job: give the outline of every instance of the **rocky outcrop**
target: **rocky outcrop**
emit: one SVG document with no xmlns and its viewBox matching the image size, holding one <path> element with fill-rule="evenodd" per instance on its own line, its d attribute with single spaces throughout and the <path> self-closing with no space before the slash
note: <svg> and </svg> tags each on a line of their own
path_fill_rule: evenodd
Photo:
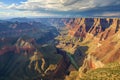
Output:
<svg viewBox="0 0 120 80">
<path fill-rule="evenodd" d="M 93 37 L 95 36 L 100 38 L 100 40 L 102 40 L 106 39 L 110 36 L 111 36 L 117 32 L 119 28 L 120 23 L 120 19 L 116 18 L 111 19 L 109 18 L 103 18 L 105 19 L 97 18 L 78 18 L 74 19 L 70 20 L 71 21 L 67 24 L 67 28 L 69 25 L 70 31 L 69 29 L 69 34 L 70 36 L 84 38 L 82 39 L 86 38 L 86 37 L 88 33 L 93 35 Z"/>
<path fill-rule="evenodd" d="M 112 36 L 110 37 L 109 35 L 109 38 L 101 42 L 101 44 L 102 46 L 97 47 L 95 51 L 91 53 L 91 54 L 95 56 L 100 60 L 105 63 L 114 62 L 115 61 L 120 62 L 120 55 L 119 57 L 120 53 L 120 30 L 118 31 Z"/>
<path fill-rule="evenodd" d="M 21 38 L 20 37 L 14 45 L 6 45 L 2 46 L 2 48 L 0 50 L 0 55 L 2 55 L 8 52 L 13 52 L 18 54 L 23 53 L 23 54 L 29 56 L 27 55 L 32 55 L 36 48 L 35 47 L 33 43 L 35 43 L 34 40 L 31 39 L 25 40 Z"/>
<path fill-rule="evenodd" d="M 33 65 L 34 70 L 42 74 L 44 73 L 45 67 L 45 62 L 43 54 L 39 51 L 35 51 L 33 56 L 30 57 L 30 62 L 28 67 L 31 69 Z M 41 65 L 40 66 L 40 64 L 41 64 Z"/>
<path fill-rule="evenodd" d="M 104 32 L 103 32 L 99 35 L 98 35 L 100 38 L 100 40 L 104 40 L 113 35 L 120 29 L 120 19 L 116 18 L 115 18 L 111 20 L 111 23 L 109 20 L 109 24 L 110 24 L 108 28 L 106 28 Z"/>
<path fill-rule="evenodd" d="M 20 49 L 21 49 L 25 52 L 27 53 L 25 54 L 29 54 L 34 52 L 36 48 L 35 47 L 33 43 L 35 43 L 34 40 L 35 39 L 31 39 L 25 40 L 21 38 L 19 38 L 16 43 L 15 45 L 17 49 L 17 53 L 18 51 L 20 54 Z"/>
<path fill-rule="evenodd" d="M 64 79 L 68 72 L 68 69 L 71 63 L 71 62 L 66 53 L 66 52 L 63 51 L 59 49 L 57 49 L 57 53 L 61 55 L 62 55 L 62 57 L 58 62 L 56 65 L 50 65 L 45 71 L 45 78 L 44 76 L 45 80 L 49 80 L 47 79 L 51 80 L 62 79 Z"/>
<path fill-rule="evenodd" d="M 91 55 L 87 55 L 87 56 L 84 60 L 83 65 L 80 67 L 79 72 L 81 74 L 78 74 L 82 76 L 82 74 L 87 72 L 88 71 L 92 69 L 100 68 L 104 66 L 104 64 L 100 61 L 96 59 L 97 58 Z"/>
<path fill-rule="evenodd" d="M 69 36 L 72 36 L 71 40 L 74 37 L 78 37 L 75 39 L 79 38 L 83 38 L 82 41 L 78 42 L 77 43 L 77 39 L 74 43 L 77 45 L 78 43 L 81 46 L 87 46 L 88 48 L 88 50 L 86 50 L 87 55 L 83 62 L 83 63 L 79 70 L 76 74 L 80 74 L 77 76 L 81 77 L 86 74 L 86 72 L 100 68 L 103 68 L 105 64 L 117 62 L 120 63 L 120 19 L 118 18 L 112 18 L 114 19 L 106 18 L 103 19 L 99 18 L 78 18 L 80 19 L 75 19 L 71 20 L 71 21 L 69 25 Z M 86 32 L 85 33 L 84 37 L 80 34 L 84 32 Z M 70 75 L 69 78 L 71 77 Z"/>
<path fill-rule="evenodd" d="M 93 34 L 95 36 L 99 34 L 99 33 L 103 31 L 102 30 L 101 21 L 100 23 L 101 19 L 99 18 L 95 18 L 94 21 L 93 25 L 91 27 L 88 32 L 89 33 Z"/>
<path fill-rule="evenodd" d="M 86 33 L 86 29 L 85 18 L 78 18 L 74 20 L 73 21 L 72 23 L 71 21 L 72 25 L 70 26 L 71 28 L 69 31 L 69 35 L 77 37 L 80 37 L 85 38 Z"/>
</svg>

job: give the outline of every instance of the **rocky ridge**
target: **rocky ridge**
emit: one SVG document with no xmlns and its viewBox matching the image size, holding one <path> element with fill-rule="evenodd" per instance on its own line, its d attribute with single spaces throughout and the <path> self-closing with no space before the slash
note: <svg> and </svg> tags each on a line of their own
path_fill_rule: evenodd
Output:
<svg viewBox="0 0 120 80">
<path fill-rule="evenodd" d="M 62 49 L 71 54 L 75 55 L 76 53 L 75 54 L 76 49 L 80 46 L 80 52 L 86 54 L 86 58 L 84 58 L 83 64 L 80 68 L 77 74 L 80 74 L 77 77 L 79 76 L 79 79 L 84 74 L 90 70 L 95 70 L 99 68 L 103 68 L 105 64 L 117 62 L 120 63 L 120 58 L 119 54 L 120 46 L 119 47 L 120 38 L 119 33 L 120 35 L 120 19 L 118 18 L 112 18 L 114 19 L 106 18 L 74 18 L 76 19 L 72 19 L 67 23 L 66 27 L 69 28 L 68 34 L 61 37 L 59 35 L 58 40 L 61 39 L 60 44 L 57 45 L 57 47 Z M 70 75 L 70 76 L 65 79 L 71 80 L 70 79 L 71 75 L 72 75 L 72 71 Z M 83 46 L 87 46 L 87 50 L 85 47 Z M 75 58 L 79 57 L 81 56 L 78 56 Z M 76 80 L 78 79 L 73 79 Z"/>
</svg>

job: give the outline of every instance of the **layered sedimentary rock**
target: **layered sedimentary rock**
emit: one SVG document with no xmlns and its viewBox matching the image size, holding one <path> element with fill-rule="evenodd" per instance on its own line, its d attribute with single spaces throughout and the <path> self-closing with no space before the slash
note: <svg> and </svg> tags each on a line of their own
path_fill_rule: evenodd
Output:
<svg viewBox="0 0 120 80">
<path fill-rule="evenodd" d="M 102 32 L 101 35 L 97 35 L 101 38 L 99 39 L 102 40 L 106 39 L 111 36 L 115 34 L 120 28 L 120 19 L 116 18 L 115 18 L 110 21 L 109 22 L 109 27 L 105 29 L 106 30 Z"/>
<path fill-rule="evenodd" d="M 72 21 L 74 22 L 70 22 L 73 24 L 70 26 L 69 35 L 79 37 L 80 36 L 84 38 L 86 34 L 86 29 L 85 18 L 79 18 Z"/>
<path fill-rule="evenodd" d="M 69 44 L 73 44 L 81 46 L 87 46 L 88 48 L 88 50 L 86 50 L 87 55 L 83 62 L 83 64 L 80 68 L 77 74 L 78 74 L 77 76 L 81 77 L 87 72 L 90 70 L 96 70 L 98 68 L 102 68 L 107 64 L 116 62 L 120 63 L 120 19 L 118 18 L 111 18 L 113 19 L 107 18 L 78 18 L 71 20 L 69 24 L 68 22 L 67 28 L 69 25 L 69 32 L 68 36 L 69 36 L 73 37 L 69 39 L 73 39 L 74 37 L 78 38 L 82 38 L 82 41 L 78 42 L 77 43 L 77 39 L 75 43 L 75 40 L 74 43 L 72 42 Z M 85 50 L 81 48 L 81 50 L 82 50 L 84 51 Z M 84 32 L 84 37 L 83 35 Z M 72 50 L 72 47 L 71 48 Z M 72 72 L 71 73 L 72 75 Z M 70 79 L 70 76 L 69 77 Z"/>
<path fill-rule="evenodd" d="M 92 35 L 100 38 L 100 40 L 102 40 L 106 39 L 110 36 L 111 36 L 117 32 L 119 28 L 120 20 L 120 19 L 116 18 L 111 19 L 109 18 L 103 18 L 105 19 L 97 18 L 78 18 L 70 20 L 68 24 L 66 25 L 69 26 L 70 30 L 69 28 L 69 35 L 73 37 L 73 36 L 78 37 L 80 37 L 84 39 L 85 37 L 86 39 L 87 34 L 92 34 Z"/>
</svg>

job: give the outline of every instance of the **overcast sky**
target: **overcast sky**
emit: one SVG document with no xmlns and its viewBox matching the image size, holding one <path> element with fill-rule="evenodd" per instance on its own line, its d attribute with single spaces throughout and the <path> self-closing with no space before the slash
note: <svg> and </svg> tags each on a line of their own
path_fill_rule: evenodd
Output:
<svg viewBox="0 0 120 80">
<path fill-rule="evenodd" d="M 110 17 L 114 16 L 116 17 L 120 17 L 120 0 L 0 0 L 0 18 L 5 18 L 22 17 L 93 17 L 98 16 L 100 17 L 105 16 Z"/>
</svg>

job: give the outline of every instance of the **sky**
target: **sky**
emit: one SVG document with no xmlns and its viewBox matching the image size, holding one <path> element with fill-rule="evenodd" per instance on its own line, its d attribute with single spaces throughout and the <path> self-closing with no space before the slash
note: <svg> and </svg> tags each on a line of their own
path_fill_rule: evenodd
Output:
<svg viewBox="0 0 120 80">
<path fill-rule="evenodd" d="M 7 18 L 24 17 L 120 17 L 120 0 L 0 0 L 0 18 Z"/>
</svg>

